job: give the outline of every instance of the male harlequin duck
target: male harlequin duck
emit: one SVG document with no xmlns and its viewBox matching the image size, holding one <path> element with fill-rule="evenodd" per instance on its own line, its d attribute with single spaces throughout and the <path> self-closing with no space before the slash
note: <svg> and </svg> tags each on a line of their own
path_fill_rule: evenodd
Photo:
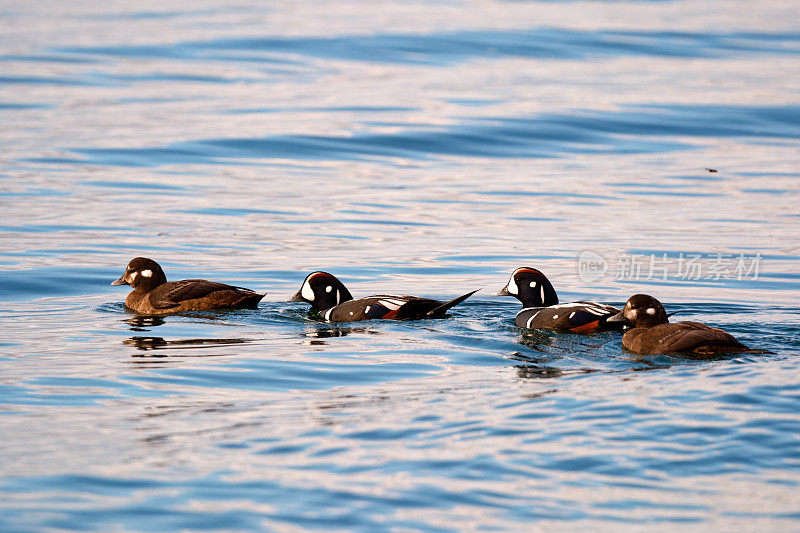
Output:
<svg viewBox="0 0 800 533">
<path fill-rule="evenodd" d="M 201 311 L 217 309 L 256 307 L 265 294 L 260 294 L 248 289 L 211 281 L 195 279 L 168 282 L 160 265 L 151 259 L 138 257 L 130 261 L 123 275 L 110 285 L 129 285 L 134 289 L 127 297 L 125 303 L 127 307 L 140 313 L 152 315 L 190 311 Z"/>
<path fill-rule="evenodd" d="M 442 318 L 449 309 L 462 302 L 477 291 L 473 291 L 447 302 L 411 296 L 378 295 L 355 299 L 341 281 L 329 273 L 317 271 L 307 276 L 298 292 L 289 298 L 287 302 L 307 302 L 326 320 L 332 322 L 345 322 L 375 319 L 388 319 L 401 320 L 435 318 Z"/>
<path fill-rule="evenodd" d="M 637 294 L 630 298 L 620 313 L 608 320 L 626 322 L 633 327 L 624 334 L 622 341 L 624 347 L 636 353 L 645 355 L 666 354 L 673 352 L 687 352 L 699 355 L 712 355 L 720 353 L 771 353 L 765 351 L 749 349 L 723 330 L 707 326 L 701 323 L 688 321 L 673 323 L 668 322 L 668 315 L 660 302 L 649 295 Z"/>
<path fill-rule="evenodd" d="M 521 267 L 513 271 L 506 286 L 494 295 L 513 296 L 522 301 L 523 309 L 516 314 L 515 325 L 525 328 L 539 328 L 582 333 L 589 333 L 604 330 L 621 330 L 624 324 L 607 322 L 608 318 L 621 311 L 611 305 L 582 301 L 560 304 L 556 292 L 545 275 L 538 270 L 527 267 Z"/>
</svg>

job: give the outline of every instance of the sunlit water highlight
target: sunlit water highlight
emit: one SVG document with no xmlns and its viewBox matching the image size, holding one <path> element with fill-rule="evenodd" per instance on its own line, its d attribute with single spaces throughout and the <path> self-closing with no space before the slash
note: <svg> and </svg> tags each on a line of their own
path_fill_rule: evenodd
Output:
<svg viewBox="0 0 800 533">
<path fill-rule="evenodd" d="M 12 531 L 71 530 L 328 530 L 617 529 L 793 530 L 800 520 L 800 381 L 797 370 L 800 340 L 798 216 L 800 37 L 795 2 L 448 2 L 291 3 L 273 7 L 200 1 L 189 3 L 35 3 L 0 6 L 0 235 L 0 430 L 0 529 Z M 514 327 L 518 303 L 489 296 L 521 265 L 537 266 L 551 278 L 563 301 L 589 297 L 621 305 L 634 292 L 652 293 L 681 318 L 722 326 L 746 344 L 775 352 L 709 360 L 629 354 L 615 332 L 582 337 Z M 170 279 L 205 277 L 269 292 L 257 310 L 142 318 L 123 309 L 124 291 L 108 285 L 137 254 L 158 259 Z M 483 287 L 445 320 L 328 325 L 310 320 L 304 307 L 283 302 L 315 268 L 336 273 L 356 296 L 388 291 L 446 298 Z M 607 270 L 595 279 L 579 275 L 580 257 L 600 257 Z M 696 276 L 675 271 L 694 256 L 704 270 Z"/>
</svg>

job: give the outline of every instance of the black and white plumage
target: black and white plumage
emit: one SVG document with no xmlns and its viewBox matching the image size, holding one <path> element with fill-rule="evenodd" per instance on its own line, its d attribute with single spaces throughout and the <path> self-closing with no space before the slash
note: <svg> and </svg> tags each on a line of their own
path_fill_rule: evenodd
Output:
<svg viewBox="0 0 800 533">
<path fill-rule="evenodd" d="M 462 302 L 477 291 L 473 291 L 447 302 L 405 295 L 376 295 L 358 299 L 354 299 L 343 283 L 334 276 L 326 272 L 316 271 L 308 275 L 304 281 L 300 290 L 286 301 L 293 302 L 305 302 L 311 304 L 313 309 L 324 319 L 331 322 L 344 322 L 379 319 L 405 320 L 431 318 L 443 318 L 449 309 Z"/>
<path fill-rule="evenodd" d="M 157 262 L 147 258 L 137 257 L 130 261 L 123 275 L 110 285 L 129 285 L 134 289 L 127 297 L 125 303 L 127 307 L 140 313 L 149 315 L 175 313 L 189 311 L 201 311 L 218 309 L 255 307 L 264 296 L 249 289 L 201 279 L 193 279 L 168 282 L 163 270 Z"/>
<path fill-rule="evenodd" d="M 560 304 L 555 290 L 545 275 L 538 270 L 528 267 L 521 267 L 513 271 L 507 283 L 496 295 L 513 296 L 522 301 L 523 309 L 518 312 L 515 318 L 515 325 L 525 328 L 539 328 L 582 333 L 589 333 L 608 329 L 621 330 L 623 324 L 606 322 L 608 318 L 619 313 L 619 309 L 609 305 L 594 302 L 580 301 Z"/>
</svg>

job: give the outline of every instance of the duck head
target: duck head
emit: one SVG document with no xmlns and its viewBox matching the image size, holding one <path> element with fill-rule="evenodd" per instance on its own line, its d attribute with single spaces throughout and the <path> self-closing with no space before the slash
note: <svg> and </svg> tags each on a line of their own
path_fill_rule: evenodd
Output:
<svg viewBox="0 0 800 533">
<path fill-rule="evenodd" d="M 656 299 L 651 296 L 644 294 L 637 294 L 629 298 L 621 312 L 607 319 L 608 322 L 625 322 L 635 328 L 647 328 L 669 322 L 667 314 L 662 304 Z"/>
<path fill-rule="evenodd" d="M 150 259 L 142 257 L 137 257 L 130 261 L 121 277 L 110 284 L 113 285 L 130 285 L 135 291 L 148 292 L 159 286 L 167 281 L 166 277 L 162 269 L 158 263 Z"/>
<path fill-rule="evenodd" d="M 513 296 L 520 300 L 524 307 L 545 307 L 558 304 L 558 298 L 555 290 L 545 275 L 538 270 L 527 267 L 521 267 L 513 271 L 506 285 L 494 295 L 505 296 Z"/>
<path fill-rule="evenodd" d="M 343 283 L 334 276 L 326 272 L 316 271 L 308 275 L 304 281 L 300 290 L 288 299 L 287 302 L 306 302 L 312 305 L 313 308 L 319 311 L 328 309 L 346 301 L 352 300 L 353 297 Z"/>
</svg>

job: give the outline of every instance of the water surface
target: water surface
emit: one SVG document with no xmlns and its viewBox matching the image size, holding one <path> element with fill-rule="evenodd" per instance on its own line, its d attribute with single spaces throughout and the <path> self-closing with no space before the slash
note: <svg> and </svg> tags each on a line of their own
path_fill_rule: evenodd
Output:
<svg viewBox="0 0 800 533">
<path fill-rule="evenodd" d="M 382 2 L 231 4 L 203 1 L 120 6 L 96 2 L 0 6 L 0 322 L 0 494 L 0 529 L 12 531 L 73 530 L 389 530 L 434 531 L 548 529 L 797 530 L 800 504 L 800 381 L 797 370 L 800 341 L 798 218 L 800 41 L 795 2 L 664 1 Z M 747 344 L 775 352 L 698 360 L 676 356 L 638 357 L 623 350 L 618 333 L 579 336 L 515 328 L 516 301 L 492 297 L 516 266 L 533 265 L 548 274 L 563 301 L 592 298 L 620 305 L 634 292 L 652 293 L 680 318 L 721 326 Z M 142 318 L 124 309 L 125 287 L 108 287 L 133 256 L 159 260 L 170 279 L 209 278 L 268 292 L 257 310 Z M 337 274 L 357 297 L 383 291 L 446 298 L 483 287 L 445 320 L 328 325 L 309 319 L 303 306 L 284 302 L 316 268 Z"/>
</svg>

